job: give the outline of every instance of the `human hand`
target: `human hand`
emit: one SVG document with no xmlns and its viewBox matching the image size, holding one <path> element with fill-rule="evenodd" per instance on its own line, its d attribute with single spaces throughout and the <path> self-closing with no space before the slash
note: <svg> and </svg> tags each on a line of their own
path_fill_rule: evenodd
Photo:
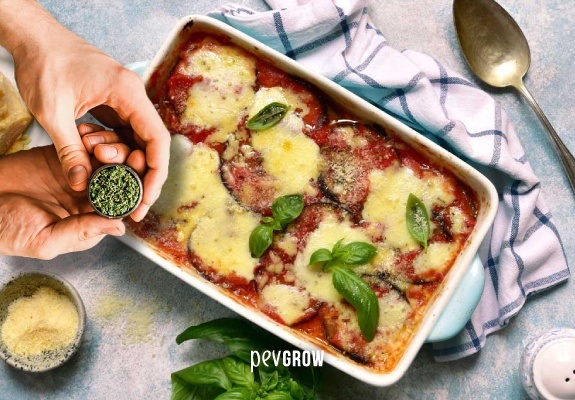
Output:
<svg viewBox="0 0 575 400">
<path fill-rule="evenodd" d="M 107 235 L 120 236 L 124 233 L 125 227 L 121 220 L 104 218 L 95 214 L 87 198 L 86 192 L 75 191 L 70 188 L 61 168 L 54 145 L 24 151 L 0 158 L 0 238 L 0 254 L 49 259 L 61 254 L 91 248 Z M 141 175 L 145 169 L 145 155 L 139 150 L 131 152 L 125 144 L 116 143 L 119 139 L 114 133 L 92 124 L 79 125 L 79 131 L 90 153 L 95 154 L 90 168 L 96 168 L 102 163 L 127 163 Z M 103 136 L 109 145 L 100 144 L 95 146 L 89 141 L 97 135 Z"/>
<path fill-rule="evenodd" d="M 23 1 L 19 9 L 20 15 L 7 23 L 18 26 L 25 20 L 26 28 L 4 32 L 9 39 L 2 42 L 13 55 L 15 63 L 15 74 L 19 89 L 28 107 L 53 140 L 65 177 L 71 188 L 77 191 L 85 190 L 92 169 L 89 156 L 76 128 L 75 120 L 97 106 L 105 105 L 116 112 L 122 125 L 129 125 L 133 130 L 135 143 L 144 151 L 147 170 L 143 179 L 144 189 L 142 203 L 131 217 L 136 221 L 141 220 L 160 193 L 162 185 L 167 176 L 169 157 L 169 134 L 154 107 L 147 97 L 144 86 L 137 75 L 123 67 L 111 58 L 63 27 L 35 2 Z"/>
</svg>

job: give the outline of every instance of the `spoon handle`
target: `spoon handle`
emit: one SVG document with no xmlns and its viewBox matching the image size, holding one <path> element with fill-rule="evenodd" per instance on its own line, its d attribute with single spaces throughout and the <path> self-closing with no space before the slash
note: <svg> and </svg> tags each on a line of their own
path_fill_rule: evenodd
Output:
<svg viewBox="0 0 575 400">
<path fill-rule="evenodd" d="M 563 142 L 539 106 L 522 81 L 521 81 L 513 86 L 524 96 L 531 106 L 546 129 L 563 164 L 566 173 L 572 188 L 575 192 L 575 158 Z"/>
</svg>

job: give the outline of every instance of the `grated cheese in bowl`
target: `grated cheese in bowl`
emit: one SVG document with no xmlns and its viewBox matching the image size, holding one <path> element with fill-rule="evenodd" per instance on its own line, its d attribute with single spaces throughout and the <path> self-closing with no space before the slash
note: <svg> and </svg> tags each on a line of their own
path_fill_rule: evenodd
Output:
<svg viewBox="0 0 575 400">
<path fill-rule="evenodd" d="M 41 272 L 22 273 L 5 285 L 0 292 L 0 356 L 9 364 L 19 369 L 34 372 L 50 370 L 64 363 L 74 354 L 80 344 L 85 322 L 85 310 L 79 295 L 69 283 L 58 276 Z"/>
</svg>

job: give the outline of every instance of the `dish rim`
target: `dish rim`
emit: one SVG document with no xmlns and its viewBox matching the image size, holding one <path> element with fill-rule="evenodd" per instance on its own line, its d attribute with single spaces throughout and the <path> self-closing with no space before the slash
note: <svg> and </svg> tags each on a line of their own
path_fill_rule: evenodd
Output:
<svg viewBox="0 0 575 400">
<path fill-rule="evenodd" d="M 277 323 L 257 310 L 238 302 L 222 288 L 200 276 L 197 271 L 181 267 L 158 254 L 152 246 L 130 232 L 119 239 L 188 284 L 256 324 L 297 347 L 303 350 L 324 350 L 324 360 L 329 364 L 355 378 L 371 385 L 384 387 L 392 385 L 403 376 L 426 340 L 434 325 L 449 301 L 476 253 L 481 242 L 491 227 L 498 205 L 498 197 L 495 187 L 488 179 L 468 164 L 398 120 L 325 77 L 309 69 L 238 30 L 216 19 L 201 15 L 189 15 L 180 19 L 175 25 L 157 53 L 147 67 L 142 78 L 147 88 L 154 73 L 159 69 L 177 41 L 181 31 L 190 24 L 195 25 L 213 32 L 218 32 L 230 38 L 231 42 L 258 56 L 262 56 L 290 74 L 294 74 L 316 86 L 329 97 L 333 99 L 337 95 L 338 102 L 344 102 L 354 108 L 354 112 L 360 111 L 365 118 L 392 130 L 411 146 L 438 161 L 459 178 L 465 177 L 466 181 L 477 194 L 481 205 L 477 223 L 473 231 L 443 282 L 440 292 L 434 298 L 396 365 L 391 371 L 383 373 L 355 362 L 345 355 L 314 344 L 311 338 L 305 339 L 303 335 L 290 327 Z"/>
</svg>

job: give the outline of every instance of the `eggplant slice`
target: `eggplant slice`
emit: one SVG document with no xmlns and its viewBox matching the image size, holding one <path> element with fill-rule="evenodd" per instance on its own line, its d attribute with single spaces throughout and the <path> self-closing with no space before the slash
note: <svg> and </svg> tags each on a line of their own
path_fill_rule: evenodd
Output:
<svg viewBox="0 0 575 400">
<path fill-rule="evenodd" d="M 321 159 L 319 146 L 305 133 L 325 123 L 325 111 L 316 97 L 304 86 L 295 83 L 290 86 L 281 88 L 275 87 L 262 87 L 255 95 L 256 103 L 269 104 L 269 101 L 280 101 L 288 106 L 287 114 L 276 125 L 260 131 L 249 131 L 241 138 L 230 137 L 222 154 L 221 175 L 223 182 L 237 201 L 251 210 L 269 216 L 272 201 L 282 195 L 300 193 L 306 196 L 306 203 L 317 201 L 321 193 L 318 186 L 318 178 Z M 251 110 L 250 115 L 255 112 Z"/>
<path fill-rule="evenodd" d="M 319 180 L 321 189 L 327 197 L 337 202 L 351 211 L 358 220 L 366 198 L 369 193 L 369 173 L 375 169 L 385 169 L 398 159 L 393 143 L 393 139 L 380 129 L 358 123 L 351 124 L 337 124 L 323 129 L 328 129 L 327 139 L 321 149 L 322 161 L 322 169 Z"/>
<path fill-rule="evenodd" d="M 238 151 L 235 156 L 229 159 L 221 158 L 220 172 L 222 181 L 236 201 L 240 204 L 255 212 L 266 215 L 270 214 L 271 205 L 276 197 L 276 191 L 273 178 L 264 171 L 262 163 L 262 157 L 247 145 L 244 145 L 243 150 Z"/>
</svg>

